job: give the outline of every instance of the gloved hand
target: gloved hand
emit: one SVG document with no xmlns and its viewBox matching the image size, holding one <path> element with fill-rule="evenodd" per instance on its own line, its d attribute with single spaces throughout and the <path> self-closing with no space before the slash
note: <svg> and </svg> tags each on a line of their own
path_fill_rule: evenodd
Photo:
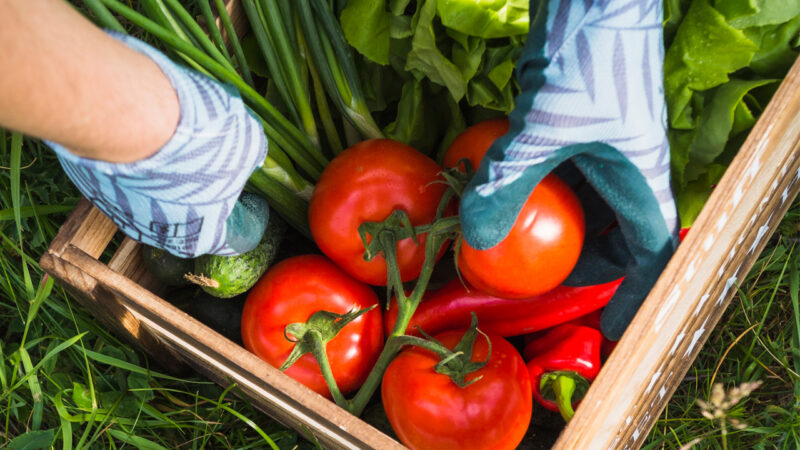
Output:
<svg viewBox="0 0 800 450">
<path fill-rule="evenodd" d="M 504 239 L 514 223 L 523 204 L 539 181 L 552 170 L 573 186 L 576 174 L 587 183 L 577 192 L 584 208 L 587 224 L 586 242 L 577 265 L 564 284 L 573 286 L 606 282 L 624 275 L 625 279 L 603 312 L 602 333 L 614 341 L 620 337 L 675 249 L 678 221 L 670 184 L 670 164 L 662 83 L 663 49 L 660 0 L 532 0 L 530 10 L 531 26 L 523 54 L 517 65 L 517 75 L 522 91 L 510 116 L 510 132 L 495 141 L 465 191 L 459 208 L 465 241 L 476 249 L 489 249 Z M 618 226 L 602 234 L 615 220 Z"/>
<path fill-rule="evenodd" d="M 267 142 L 259 121 L 249 112 L 236 91 L 200 74 L 175 64 L 159 51 L 132 37 L 110 32 L 113 37 L 152 59 L 166 75 L 176 92 L 180 105 L 180 119 L 174 134 L 168 143 L 152 156 L 132 163 L 113 163 L 79 157 L 54 142 L 47 142 L 56 152 L 65 171 L 84 196 L 113 220 L 125 234 L 138 241 L 164 249 L 179 257 L 193 257 L 208 253 L 230 255 L 250 250 L 259 243 L 268 222 L 267 217 L 254 217 L 251 209 L 236 201 L 252 171 L 263 163 L 266 156 Z"/>
</svg>

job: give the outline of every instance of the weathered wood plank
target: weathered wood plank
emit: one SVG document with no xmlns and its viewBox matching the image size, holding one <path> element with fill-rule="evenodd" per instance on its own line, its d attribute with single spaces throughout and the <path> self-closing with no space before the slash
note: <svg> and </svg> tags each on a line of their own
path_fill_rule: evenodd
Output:
<svg viewBox="0 0 800 450">
<path fill-rule="evenodd" d="M 800 61 L 797 61 L 720 182 L 689 233 L 649 295 L 556 444 L 556 449 L 597 448 L 639 448 L 663 409 L 732 298 L 736 284 L 744 278 L 800 188 L 800 118 Z"/>
</svg>

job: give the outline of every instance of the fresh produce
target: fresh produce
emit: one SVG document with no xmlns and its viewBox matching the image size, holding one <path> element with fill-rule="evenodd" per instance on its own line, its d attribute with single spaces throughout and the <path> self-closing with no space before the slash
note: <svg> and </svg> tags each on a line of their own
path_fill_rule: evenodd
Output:
<svg viewBox="0 0 800 450">
<path fill-rule="evenodd" d="M 365 246 L 359 234 L 361 223 L 382 221 L 396 210 L 404 210 L 413 226 L 427 224 L 434 219 L 439 203 L 446 188 L 439 174 L 441 168 L 432 160 L 409 146 L 393 140 L 378 139 L 360 142 L 346 150 L 329 164 L 316 186 L 309 206 L 309 222 L 315 242 L 328 257 L 354 278 L 373 285 L 385 285 L 387 281 L 387 270 L 384 257 L 380 254 L 369 262 L 364 259 Z M 423 234 L 415 239 L 407 238 L 397 242 L 397 259 L 402 280 L 407 281 L 419 276 L 425 256 L 424 247 L 426 238 Z"/>
<path fill-rule="evenodd" d="M 286 223 L 274 214 L 270 216 L 268 225 L 260 242 L 254 249 L 242 254 L 233 256 L 203 255 L 194 260 L 194 272 L 186 277 L 192 282 L 199 285 L 209 294 L 222 298 L 229 298 L 244 293 L 255 284 L 273 262 L 285 233 Z"/>
<path fill-rule="evenodd" d="M 473 171 L 477 170 L 483 157 L 495 139 L 499 138 L 508 132 L 510 126 L 508 118 L 502 117 L 482 121 L 467 128 L 454 139 L 450 145 L 444 156 L 443 162 L 444 168 L 458 167 L 465 172 L 463 164 L 459 165 L 459 162 L 463 159 L 469 160 Z"/>
<path fill-rule="evenodd" d="M 273 266 L 251 290 L 247 297 L 242 316 L 242 337 L 246 348 L 275 367 L 281 367 L 293 353 L 297 342 L 303 339 L 293 332 L 299 327 L 287 328 L 290 324 L 303 324 L 321 310 L 343 315 L 367 308 L 374 308 L 355 318 L 339 330 L 331 324 L 319 331 L 324 340 L 320 349 L 329 363 L 330 374 L 341 392 L 347 393 L 359 387 L 377 359 L 383 345 L 382 317 L 376 294 L 367 286 L 353 279 L 325 257 L 318 255 L 301 255 L 286 259 Z M 332 395 L 316 360 L 310 353 L 295 360 L 285 373 L 320 394 L 328 397 Z"/>
<path fill-rule="evenodd" d="M 585 227 L 583 211 L 577 196 L 566 184 L 554 175 L 550 173 L 536 186 L 523 206 L 508 236 L 496 246 L 486 250 L 478 250 L 471 247 L 466 241 L 462 239 L 458 259 L 458 266 L 465 279 L 479 290 L 498 297 L 513 298 L 524 298 L 542 294 L 554 288 L 564 281 L 576 264 L 583 245 Z"/>
<path fill-rule="evenodd" d="M 150 274 L 167 286 L 183 286 L 191 283 L 184 276 L 192 272 L 194 267 L 194 261 L 190 259 L 181 258 L 172 254 L 165 250 L 143 244 L 141 252 L 142 259 Z"/>
<path fill-rule="evenodd" d="M 346 39 L 371 65 L 372 83 L 385 88 L 376 93 L 376 100 L 392 100 L 386 92 L 390 90 L 389 83 L 398 78 L 404 81 L 402 98 L 398 102 L 413 104 L 412 112 L 424 112 L 428 95 L 413 95 L 408 86 L 418 84 L 427 93 L 436 94 L 436 87 L 444 87 L 448 96 L 456 102 L 466 99 L 466 104 L 506 112 L 511 111 L 518 88 L 512 74 L 528 30 L 528 2 L 511 0 L 477 2 L 469 0 L 447 1 L 427 0 L 392 2 L 387 9 L 385 2 L 367 0 L 349 0 L 341 13 L 340 20 Z M 433 133 L 435 129 L 413 120 L 415 113 L 397 117 L 398 122 L 417 125 L 423 133 Z M 426 115 L 442 130 L 447 129 L 447 116 Z"/>
<path fill-rule="evenodd" d="M 539 333 L 525 346 L 524 355 L 531 379 L 534 399 L 547 409 L 560 412 L 565 421 L 569 421 L 574 413 L 574 408 L 589 388 L 589 384 L 598 374 L 601 364 L 601 350 L 603 343 L 602 333 L 598 329 L 576 323 L 565 323 Z"/>
<path fill-rule="evenodd" d="M 717 183 L 776 88 L 779 81 L 797 57 L 800 27 L 800 2 L 773 0 L 723 0 L 665 1 L 665 39 L 667 46 L 664 63 L 664 84 L 669 116 L 669 138 L 671 150 L 672 176 L 682 228 L 691 226 L 711 192 L 712 187 Z"/>
<path fill-rule="evenodd" d="M 404 444 L 413 449 L 515 449 L 526 433 L 531 418 L 532 404 L 530 379 L 523 360 L 515 348 L 501 336 L 477 334 L 473 328 L 471 337 L 464 339 L 465 330 L 449 331 L 435 336 L 435 340 L 454 352 L 463 351 L 460 356 L 452 356 L 451 352 L 440 351 L 435 352 L 428 348 L 412 347 L 401 352 L 392 362 L 384 374 L 382 388 L 382 403 L 393 429 Z"/>
<path fill-rule="evenodd" d="M 477 250 L 462 240 L 458 257 L 458 267 L 466 280 L 480 290 L 497 297 L 522 298 L 538 295 L 553 289 L 567 277 L 576 263 L 582 249 L 585 229 L 583 210 L 577 197 L 567 185 L 551 173 L 543 179 L 532 192 L 519 214 L 516 222 L 506 238 L 495 247 L 485 250 Z M 495 139 L 508 131 L 509 123 L 506 118 L 483 121 L 466 129 L 454 139 L 444 156 L 444 166 L 453 168 L 463 159 L 468 159 L 474 170 L 479 166 L 484 155 Z"/>
<path fill-rule="evenodd" d="M 416 327 L 429 334 L 435 334 L 448 330 L 466 328 L 470 323 L 472 312 L 476 314 L 482 331 L 503 336 L 515 336 L 542 330 L 570 321 L 602 308 L 614 294 L 622 279 L 596 286 L 575 287 L 559 286 L 538 296 L 522 299 L 509 299 L 496 297 L 464 285 L 460 280 L 455 279 L 436 291 L 428 291 L 413 316 L 405 333 L 419 337 L 419 331 Z M 384 315 L 385 330 L 392 330 L 397 316 L 397 302 L 391 301 L 389 310 Z"/>
</svg>

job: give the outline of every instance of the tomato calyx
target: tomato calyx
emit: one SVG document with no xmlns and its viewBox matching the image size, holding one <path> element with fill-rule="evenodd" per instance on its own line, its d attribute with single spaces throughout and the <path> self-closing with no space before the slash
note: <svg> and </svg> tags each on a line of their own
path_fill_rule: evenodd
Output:
<svg viewBox="0 0 800 450">
<path fill-rule="evenodd" d="M 542 374 L 539 387 L 542 397 L 547 400 L 554 401 L 558 406 L 559 411 L 565 421 L 568 422 L 574 414 L 573 403 L 583 398 L 588 390 L 590 383 L 586 378 L 573 371 L 555 371 Z"/>
<path fill-rule="evenodd" d="M 350 404 L 339 389 L 330 366 L 326 350 L 326 344 L 337 336 L 344 327 L 378 305 L 374 305 L 370 307 L 358 310 L 352 310 L 344 314 L 339 314 L 327 311 L 318 311 L 312 314 L 306 322 L 299 322 L 288 324 L 284 330 L 284 335 L 287 340 L 296 343 L 290 354 L 280 368 L 282 372 L 290 367 L 305 354 L 311 353 L 318 362 L 321 372 L 327 383 L 335 402 L 346 409 Z"/>
<path fill-rule="evenodd" d="M 472 165 L 468 158 L 462 158 L 459 162 L 459 166 L 446 169 L 439 174 L 445 179 L 445 182 L 460 198 L 464 189 L 475 173 L 475 169 Z M 460 170 L 459 168 L 463 164 L 465 170 Z"/>
<path fill-rule="evenodd" d="M 453 382 L 462 389 L 483 378 L 479 376 L 466 381 L 466 376 L 486 366 L 491 356 L 492 347 L 491 340 L 481 331 L 477 327 L 478 323 L 476 314 L 473 312 L 470 326 L 456 346 L 451 351 L 437 340 L 420 329 L 421 333 L 431 345 L 424 346 L 438 354 L 441 359 L 433 368 L 436 372 L 450 377 Z M 472 361 L 473 349 L 475 340 L 479 333 L 488 341 L 488 352 L 484 361 Z"/>
</svg>

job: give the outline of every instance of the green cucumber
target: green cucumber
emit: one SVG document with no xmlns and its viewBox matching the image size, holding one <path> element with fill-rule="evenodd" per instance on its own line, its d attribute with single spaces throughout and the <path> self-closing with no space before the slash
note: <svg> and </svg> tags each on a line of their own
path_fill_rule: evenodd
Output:
<svg viewBox="0 0 800 450">
<path fill-rule="evenodd" d="M 191 283 L 183 277 L 194 269 L 194 261 L 191 259 L 186 259 L 173 255 L 165 250 L 143 244 L 141 255 L 144 263 L 151 275 L 167 286 L 184 286 Z"/>
<path fill-rule="evenodd" d="M 252 250 L 242 254 L 233 256 L 203 255 L 195 259 L 194 266 L 194 273 L 185 277 L 190 281 L 201 286 L 204 291 L 216 297 L 223 298 L 230 298 L 247 291 L 257 282 L 274 260 L 286 229 L 286 224 L 275 214 L 270 214 L 267 227 L 259 244 Z"/>
</svg>

